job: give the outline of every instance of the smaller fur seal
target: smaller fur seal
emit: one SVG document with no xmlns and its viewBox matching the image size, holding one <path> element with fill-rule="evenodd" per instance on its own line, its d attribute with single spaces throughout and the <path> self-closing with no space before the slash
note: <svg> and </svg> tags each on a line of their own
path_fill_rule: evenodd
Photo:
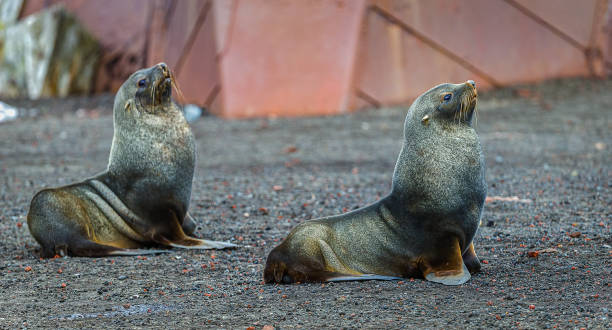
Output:
<svg viewBox="0 0 612 330">
<path fill-rule="evenodd" d="M 485 163 L 477 133 L 471 126 L 477 101 L 477 93 L 473 80 L 462 84 L 443 84 L 435 87 L 418 97 L 409 108 L 404 125 L 404 143 L 396 164 L 391 193 L 380 201 L 349 213 L 305 222 L 294 228 L 284 241 L 270 252 L 264 271 L 264 281 L 281 283 L 380 279 L 384 280 L 417 277 L 448 285 L 458 285 L 468 281 L 471 272 L 480 271 L 480 265 L 472 242 L 480 223 L 487 189 L 485 178 Z"/>
<path fill-rule="evenodd" d="M 152 247 L 169 247 L 205 249 L 235 247 L 232 243 L 203 240 L 191 237 L 196 227 L 194 220 L 187 212 L 190 199 L 195 163 L 195 139 L 180 109 L 170 98 L 175 79 L 166 64 L 161 63 L 149 68 L 140 70 L 131 75 L 117 92 L 114 104 L 114 133 L 107 171 L 81 182 L 62 187 L 42 190 L 33 197 L 27 217 L 29 230 L 41 246 L 41 256 L 67 255 L 93 257 L 111 255 L 133 255 L 166 252 L 162 250 L 142 249 Z"/>
</svg>

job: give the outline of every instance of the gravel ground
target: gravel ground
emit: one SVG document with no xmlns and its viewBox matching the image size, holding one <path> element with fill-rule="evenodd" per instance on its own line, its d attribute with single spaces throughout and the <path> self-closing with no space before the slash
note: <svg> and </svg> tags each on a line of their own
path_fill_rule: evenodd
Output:
<svg viewBox="0 0 612 330">
<path fill-rule="evenodd" d="M 484 93 L 480 101 L 477 126 L 488 161 L 489 198 L 484 211 L 483 225 L 474 243 L 484 269 L 463 286 L 448 287 L 418 279 L 293 285 L 262 285 L 262 273 L 267 253 L 297 224 L 316 217 L 336 214 L 371 203 L 388 192 L 395 161 L 400 149 L 405 109 L 380 109 L 333 117 L 231 121 L 205 116 L 192 125 L 198 144 L 198 160 L 190 210 L 199 225 L 197 236 L 242 244 L 242 248 L 226 251 L 178 251 L 163 255 L 140 257 L 38 259 L 37 246 L 25 224 L 29 202 L 36 190 L 75 182 L 105 169 L 112 136 L 111 97 L 24 102 L 18 105 L 38 108 L 38 116 L 0 124 L 0 311 L 0 327 L 116 328 L 133 327 L 291 328 L 348 327 L 385 328 L 422 327 L 611 328 L 612 257 L 611 218 L 612 81 L 574 79 Z"/>
</svg>

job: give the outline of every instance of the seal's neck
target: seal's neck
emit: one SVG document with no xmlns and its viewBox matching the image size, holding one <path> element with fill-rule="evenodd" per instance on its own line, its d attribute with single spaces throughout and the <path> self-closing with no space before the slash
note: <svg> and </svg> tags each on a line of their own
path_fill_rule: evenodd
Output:
<svg viewBox="0 0 612 330">
<path fill-rule="evenodd" d="M 429 128 L 410 131 L 406 138 L 396 164 L 393 178 L 391 195 L 405 207 L 410 213 L 427 213 L 431 210 L 452 209 L 461 207 L 463 195 L 473 185 L 479 185 L 484 172 L 484 162 L 477 134 L 473 129 L 467 126 L 446 130 L 436 127 L 434 131 Z"/>
</svg>

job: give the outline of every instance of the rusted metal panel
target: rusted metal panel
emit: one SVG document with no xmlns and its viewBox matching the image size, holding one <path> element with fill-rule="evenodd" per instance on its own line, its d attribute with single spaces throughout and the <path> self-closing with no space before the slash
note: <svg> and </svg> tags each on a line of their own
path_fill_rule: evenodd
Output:
<svg viewBox="0 0 612 330">
<path fill-rule="evenodd" d="M 604 46 L 603 47 L 603 52 L 605 63 L 605 74 L 609 76 L 612 75 L 612 0 L 607 5 L 607 9 L 605 17 L 605 21 L 602 29 L 602 33 L 598 36 Z"/>
<path fill-rule="evenodd" d="M 190 38 L 194 33 L 196 34 L 200 31 L 193 31 L 201 26 L 196 26 L 205 6 L 210 6 L 210 1 L 192 0 L 172 1 L 174 5 L 170 13 L 165 13 L 171 16 L 166 26 L 167 32 L 167 45 L 165 48 L 165 55 L 164 60 L 173 67 L 178 63 L 182 56 L 188 56 L 186 53 L 191 51 L 190 47 L 196 39 Z M 207 19 L 210 18 L 210 12 Z M 187 44 L 189 41 L 191 44 Z"/>
<path fill-rule="evenodd" d="M 231 34 L 226 36 L 227 50 L 220 59 L 223 101 L 225 107 L 223 114 L 228 117 L 243 117 L 273 115 L 307 115 L 336 113 L 344 110 L 349 97 L 353 60 L 356 49 L 358 30 L 362 15 L 365 1 L 257 1 L 240 1 L 237 6 Z"/>
<path fill-rule="evenodd" d="M 421 94 L 432 86 L 445 82 L 453 82 L 458 83 L 471 79 L 476 81 L 480 88 L 490 87 L 490 83 L 484 78 L 476 73 L 472 72 L 409 33 L 376 12 L 370 11 L 365 22 L 357 65 L 358 69 L 356 77 L 355 92 L 358 100 L 362 100 L 372 105 L 381 104 L 385 105 L 403 103 Z M 364 104 L 353 103 L 352 108 L 358 108 Z"/>
<path fill-rule="evenodd" d="M 174 70 L 182 95 L 177 95 L 181 102 L 206 105 L 209 96 L 218 84 L 218 68 L 216 60 L 216 48 L 214 36 L 214 24 L 211 7 L 213 1 L 185 0 L 187 1 L 165 0 L 157 1 L 152 19 L 154 27 L 151 29 L 149 55 L 149 65 L 162 61 L 167 63 Z"/>
<path fill-rule="evenodd" d="M 227 46 L 226 36 L 231 33 L 233 22 L 235 22 L 235 14 L 239 0 L 213 0 L 213 18 L 215 21 L 215 34 L 216 36 L 215 40 L 218 53 L 222 53 Z"/>
<path fill-rule="evenodd" d="M 597 75 L 604 71 L 604 59 L 612 72 L 612 15 L 604 13 L 612 11 L 607 0 L 428 0 L 328 0 L 299 1 L 279 0 L 110 0 L 106 1 L 62 0 L 26 0 L 23 16 L 52 4 L 65 3 L 102 42 L 104 52 L 95 90 L 115 90 L 128 74 L 143 66 L 165 61 L 175 70 L 186 101 L 205 105 L 221 116 L 232 117 L 314 115 L 338 113 L 368 105 L 374 106 L 407 102 L 424 90 L 440 82 L 473 79 L 483 88 L 568 76 Z"/>
<path fill-rule="evenodd" d="M 192 31 L 193 37 L 187 41 L 179 62 L 175 65 L 175 69 L 180 86 L 184 96 L 184 101 L 188 103 L 194 103 L 207 106 L 213 113 L 222 114 L 222 109 L 216 108 L 211 108 L 211 104 L 218 95 L 218 89 L 220 88 L 218 66 L 214 31 L 214 22 L 212 17 L 211 2 L 200 9 L 200 13 L 198 17 L 198 22 Z"/>
<path fill-rule="evenodd" d="M 547 0 L 514 0 L 509 3 L 515 2 L 546 22 L 557 28 L 562 32 L 585 47 L 588 46 L 591 39 L 594 18 L 596 14 L 596 10 L 602 10 L 597 6 L 602 0 L 557 0 L 553 1 Z"/>
<path fill-rule="evenodd" d="M 553 77 L 584 75 L 588 74 L 583 53 L 549 30 L 504 1 L 478 0 L 462 1 L 440 0 L 430 1 L 392 1 L 390 11 L 396 16 L 424 35 L 486 73 L 501 84 L 535 81 Z M 591 25 L 588 21 L 583 24 Z"/>
<path fill-rule="evenodd" d="M 147 61 L 147 65 L 151 65 L 156 63 L 165 62 L 173 69 L 173 63 L 171 63 L 166 59 L 167 37 L 167 28 L 170 23 L 171 14 L 170 16 L 171 8 L 176 5 L 173 0 L 151 0 L 151 5 L 150 26 L 147 37 L 148 39 L 148 43 L 146 51 Z"/>
</svg>

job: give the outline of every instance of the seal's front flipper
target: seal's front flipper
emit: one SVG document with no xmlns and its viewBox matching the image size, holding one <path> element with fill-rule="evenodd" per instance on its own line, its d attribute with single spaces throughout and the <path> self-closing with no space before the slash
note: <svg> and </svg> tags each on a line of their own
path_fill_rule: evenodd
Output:
<svg viewBox="0 0 612 330">
<path fill-rule="evenodd" d="M 194 219 L 193 218 L 189 213 L 186 213 L 181 226 L 185 234 L 189 236 L 192 236 L 197 226 Z"/>
<path fill-rule="evenodd" d="M 429 273 L 424 277 L 429 281 L 440 283 L 446 285 L 460 285 L 468 281 L 471 277 L 470 273 L 466 266 L 462 263 L 462 272 L 450 271 L 437 271 Z"/>
<path fill-rule="evenodd" d="M 170 247 L 188 249 L 221 249 L 238 247 L 238 245 L 232 243 L 219 241 L 213 241 L 195 238 L 185 234 L 182 226 L 179 222 L 177 217 L 174 217 L 173 221 L 168 223 L 169 226 L 165 228 L 164 232 L 154 236 L 153 240 L 158 243 Z"/>
<path fill-rule="evenodd" d="M 481 265 L 479 260 L 475 252 L 474 248 L 473 243 L 471 243 L 468 248 L 466 252 L 463 254 L 462 258 L 464 263 L 467 267 L 471 274 L 472 273 L 476 273 L 480 271 L 481 267 Z"/>
<path fill-rule="evenodd" d="M 179 242 L 175 243 L 173 242 L 169 242 L 168 245 L 175 248 L 192 249 L 216 249 L 235 248 L 240 246 L 229 242 L 217 241 L 213 241 L 200 239 L 190 238 L 183 242 Z M 188 243 L 186 244 L 180 244 L 182 243 Z"/>
<path fill-rule="evenodd" d="M 354 275 L 340 276 L 334 277 L 327 279 L 328 282 L 347 281 L 358 281 L 379 280 L 387 281 L 396 280 L 400 280 L 404 279 L 400 277 L 390 276 L 371 274 L 365 274 L 361 275 Z"/>
<path fill-rule="evenodd" d="M 431 250 L 427 255 L 422 256 L 421 269 L 425 278 L 430 281 L 447 285 L 459 285 L 466 282 L 471 278 L 470 273 L 463 261 L 459 241 L 456 237 L 448 236 L 449 237 L 438 238 Z"/>
</svg>

